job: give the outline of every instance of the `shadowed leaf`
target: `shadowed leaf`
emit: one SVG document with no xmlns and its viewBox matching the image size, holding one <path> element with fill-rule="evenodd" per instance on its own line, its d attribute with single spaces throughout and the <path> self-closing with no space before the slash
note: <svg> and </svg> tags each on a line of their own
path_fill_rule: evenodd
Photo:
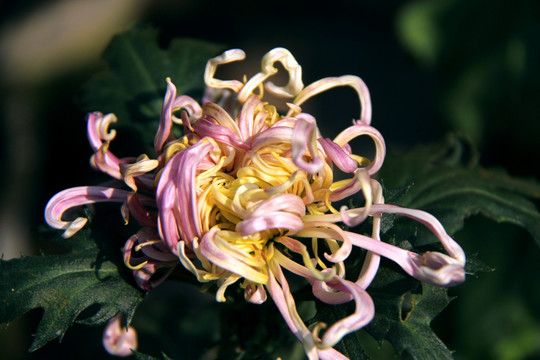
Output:
<svg viewBox="0 0 540 360">
<path fill-rule="evenodd" d="M 79 322 L 90 325 L 98 325 L 103 324 L 119 312 L 125 313 L 128 323 L 138 304 L 142 301 L 144 294 L 126 281 L 118 267 L 112 262 L 102 257 L 103 255 L 92 238 L 89 230 L 84 230 L 69 239 L 63 240 L 63 244 L 71 247 L 72 251 L 61 255 L 26 256 L 8 261 L 0 261 L 0 323 L 7 323 L 32 309 L 41 308 L 45 311 L 38 327 L 30 351 L 36 350 L 55 338 L 62 339 L 66 331 L 85 310 L 94 310 Z"/>
</svg>

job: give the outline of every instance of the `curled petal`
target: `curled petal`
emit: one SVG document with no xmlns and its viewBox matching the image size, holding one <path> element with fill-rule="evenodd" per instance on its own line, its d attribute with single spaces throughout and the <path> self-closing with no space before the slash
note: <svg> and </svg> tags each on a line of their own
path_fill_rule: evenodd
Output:
<svg viewBox="0 0 540 360">
<path fill-rule="evenodd" d="M 297 170 L 290 176 L 288 180 L 279 185 L 271 187 L 264 189 L 265 194 L 270 196 L 282 193 L 286 191 L 294 185 L 300 183 L 304 185 L 305 195 L 303 199 L 304 204 L 311 204 L 314 200 L 314 196 L 312 190 L 311 185 L 308 180 L 305 171 L 301 170 Z"/>
<path fill-rule="evenodd" d="M 289 288 L 288 283 L 280 267 L 275 263 L 270 263 L 271 271 L 269 271 L 269 276 L 267 288 L 270 295 L 291 331 L 300 341 L 304 346 L 307 355 L 309 360 L 316 360 L 319 358 L 312 334 L 306 326 L 298 314 L 294 300 Z"/>
<path fill-rule="evenodd" d="M 196 268 L 195 264 L 191 260 L 189 256 L 193 254 L 192 253 L 188 255 L 186 251 L 186 245 L 185 241 L 179 241 L 177 245 L 177 251 L 178 257 L 182 265 L 196 277 L 199 282 L 206 282 L 211 280 L 215 280 L 216 278 L 206 271 Z M 195 240 L 192 244 L 196 250 L 199 245 Z"/>
<path fill-rule="evenodd" d="M 241 132 L 243 140 L 251 139 L 254 134 L 255 110 L 256 112 L 257 107 L 261 107 L 262 104 L 258 97 L 254 95 L 248 97 L 242 108 L 238 117 L 238 126 Z"/>
<path fill-rule="evenodd" d="M 196 238 L 201 238 L 201 227 L 198 213 L 195 176 L 199 165 L 204 157 L 211 151 L 212 147 L 211 143 L 202 140 L 193 146 L 174 155 L 169 161 L 162 172 L 156 190 L 157 203 L 159 210 L 158 226 L 161 236 L 169 246 L 172 251 L 176 251 L 177 244 L 180 238 L 190 243 Z M 184 207 L 180 209 L 177 204 L 184 204 Z"/>
<path fill-rule="evenodd" d="M 99 112 L 88 113 L 87 120 L 87 134 L 90 145 L 94 152 L 94 154 L 91 158 L 90 162 L 93 167 L 117 179 L 122 179 L 120 171 L 120 165 L 121 161 L 113 154 L 108 150 L 109 142 L 115 138 L 116 134 L 115 130 L 109 130 L 110 124 L 118 121 L 114 114 L 109 114 L 105 116 Z"/>
<path fill-rule="evenodd" d="M 415 264 L 413 276 L 422 281 L 430 284 L 444 286 L 453 286 L 462 283 L 465 279 L 465 272 L 463 266 L 454 258 L 438 252 L 425 252 L 421 258 L 417 257 L 412 257 L 412 260 Z"/>
<path fill-rule="evenodd" d="M 154 148 L 157 156 L 161 153 L 163 146 L 169 137 L 171 133 L 172 125 L 172 113 L 173 103 L 176 96 L 177 91 L 175 86 L 172 82 L 170 78 L 167 78 L 167 88 L 161 113 L 159 126 L 154 139 Z"/>
<path fill-rule="evenodd" d="M 375 313 L 375 309 L 373 301 L 366 291 L 356 284 L 352 282 L 336 276 L 329 285 L 345 293 L 349 293 L 354 299 L 356 306 L 354 313 L 340 320 L 327 329 L 323 337 L 317 346 L 321 348 L 331 348 L 341 340 L 344 336 L 365 326 L 373 319 Z"/>
<path fill-rule="evenodd" d="M 175 86 L 172 82 L 170 78 L 167 78 L 167 88 L 161 113 L 159 126 L 154 139 L 154 148 L 157 156 L 159 156 L 162 152 L 164 144 L 171 139 L 171 131 L 173 122 L 181 124 L 184 124 L 185 128 L 189 128 L 192 121 L 200 118 L 202 114 L 202 110 L 199 104 L 192 98 L 184 95 L 176 97 L 177 91 Z M 188 115 L 183 115 L 181 120 L 175 117 L 173 113 L 179 110 L 184 110 L 188 112 Z"/>
<path fill-rule="evenodd" d="M 67 189 L 58 193 L 50 199 L 46 206 L 45 213 L 45 219 L 49 226 L 57 229 L 61 229 L 65 230 L 63 237 L 69 238 L 82 228 L 87 222 L 87 218 L 79 217 L 73 221 L 66 221 L 62 220 L 62 215 L 69 209 L 78 206 L 100 202 L 122 202 L 126 201 L 129 195 L 128 191 L 121 190 L 113 188 L 103 187 L 84 186 Z"/>
<path fill-rule="evenodd" d="M 342 200 L 357 193 L 358 191 L 362 190 L 366 201 L 366 207 L 370 207 L 372 200 L 370 182 L 370 178 L 366 170 L 361 167 L 354 172 L 354 176 L 352 179 L 336 183 L 334 183 L 333 187 L 337 187 L 337 184 L 341 185 L 342 182 L 347 183 L 332 190 L 329 199 L 331 202 Z M 367 213 L 356 219 L 356 220 L 351 216 L 347 214 L 342 214 L 342 217 L 345 222 L 350 222 L 346 225 L 355 226 L 362 222 L 367 214 Z"/>
<path fill-rule="evenodd" d="M 285 211 L 296 215 L 300 217 L 305 216 L 305 208 L 304 204 L 302 200 L 299 196 L 292 194 L 281 194 L 273 197 L 261 203 L 253 212 L 250 217 L 256 217 L 261 216 L 269 212 Z"/>
<path fill-rule="evenodd" d="M 283 141 L 283 139 L 291 138 L 293 134 L 293 129 L 289 127 L 283 126 L 275 126 L 263 131 L 257 135 L 253 141 L 252 145 L 251 150 L 255 152 L 259 150 L 264 147 L 274 144 L 281 144 Z"/>
<path fill-rule="evenodd" d="M 282 97 L 292 97 L 297 95 L 301 91 L 304 86 L 301 78 L 302 76 L 302 69 L 292 54 L 285 48 L 278 47 L 273 49 L 264 56 L 262 60 L 262 69 L 264 72 L 273 74 L 277 73 L 277 69 L 273 66 L 276 61 L 280 62 L 288 73 L 289 75 L 289 82 L 283 87 L 278 86 L 270 82 L 265 83 L 265 87 L 269 92 Z"/>
<path fill-rule="evenodd" d="M 343 147 L 349 143 L 353 139 L 359 136 L 366 135 L 370 137 L 374 141 L 375 147 L 375 157 L 371 163 L 365 168 L 369 175 L 376 173 L 382 166 L 385 157 L 386 149 L 384 139 L 378 130 L 361 121 L 359 121 L 354 123 L 354 125 L 349 127 L 340 133 L 334 140 L 335 143 Z"/>
<path fill-rule="evenodd" d="M 91 156 L 90 161 L 90 165 L 95 169 L 107 174 L 112 177 L 116 179 L 121 180 L 122 176 L 120 169 L 121 163 L 128 163 L 136 159 L 131 158 L 119 159 L 117 158 L 108 150 L 109 144 L 105 143 L 95 154 Z"/>
<path fill-rule="evenodd" d="M 217 124 L 232 130 L 238 139 L 242 139 L 242 135 L 240 130 L 236 122 L 231 117 L 228 112 L 218 105 L 211 103 L 206 103 L 203 107 L 203 113 L 205 117 L 213 119 Z"/>
<path fill-rule="evenodd" d="M 323 165 L 323 161 L 319 154 L 317 147 L 317 128 L 315 118 L 308 114 L 302 113 L 297 116 L 297 121 L 294 127 L 291 142 L 292 159 L 296 165 L 310 173 L 315 173 L 321 169 Z M 312 161 L 308 162 L 303 159 L 307 149 L 311 157 Z"/>
<path fill-rule="evenodd" d="M 162 242 L 161 239 L 157 238 L 157 233 L 156 236 L 153 240 L 150 240 L 145 243 L 141 243 L 137 245 L 136 250 L 142 251 L 145 256 L 157 262 L 168 263 L 175 262 L 178 258 L 173 254 L 170 251 Z"/>
<path fill-rule="evenodd" d="M 292 234 L 303 228 L 304 224 L 299 216 L 286 212 L 275 211 L 239 222 L 236 226 L 235 230 L 240 234 L 244 236 L 250 235 L 261 231 L 273 229 L 288 229 Z"/>
<path fill-rule="evenodd" d="M 149 159 L 147 155 L 145 154 L 139 157 L 135 163 L 131 164 L 120 164 L 120 170 L 125 182 L 129 187 L 135 191 L 137 191 L 137 186 L 135 182 L 135 178 L 147 173 L 157 168 L 159 164 L 158 160 L 153 159 Z"/>
<path fill-rule="evenodd" d="M 130 327 L 127 329 L 121 325 L 122 314 L 118 314 L 108 322 L 103 335 L 103 345 L 106 351 L 112 355 L 123 357 L 132 355 L 132 350 L 136 350 L 138 345 L 137 334 L 134 328 Z"/>
<path fill-rule="evenodd" d="M 351 173 L 355 171 L 358 167 L 358 163 L 350 157 L 348 153 L 343 150 L 338 144 L 329 139 L 323 138 L 318 139 L 318 140 L 327 155 L 338 168 L 344 172 Z"/>
<path fill-rule="evenodd" d="M 369 91 L 366 85 L 359 77 L 350 75 L 327 78 L 322 79 L 311 84 L 304 88 L 297 96 L 294 100 L 294 104 L 299 106 L 312 97 L 318 94 L 335 87 L 344 86 L 351 86 L 358 94 L 361 106 L 360 118 L 365 124 L 369 125 L 371 121 L 372 109 Z"/>
<path fill-rule="evenodd" d="M 203 95 L 202 104 L 210 103 L 214 103 L 228 112 L 228 113 L 233 114 L 237 113 L 238 110 L 237 95 L 236 93 L 228 89 L 215 89 L 207 87 Z"/>
<path fill-rule="evenodd" d="M 254 284 L 250 283 L 246 288 L 244 294 L 245 300 L 251 303 L 256 304 L 261 304 L 265 302 L 267 298 L 267 294 L 265 290 L 263 285 L 259 284 Z"/>
<path fill-rule="evenodd" d="M 218 288 L 216 292 L 216 301 L 221 302 L 225 302 L 226 300 L 225 296 L 225 292 L 228 287 L 233 284 L 241 278 L 241 276 L 233 274 L 229 275 L 225 279 Z"/>
<path fill-rule="evenodd" d="M 196 132 L 199 136 L 203 137 L 207 136 L 213 138 L 216 142 L 221 143 L 236 148 L 244 150 L 248 150 L 249 146 L 238 137 L 235 132 L 227 127 L 216 124 L 211 120 L 204 118 L 196 122 L 193 126 L 194 132 Z"/>
<path fill-rule="evenodd" d="M 133 275 L 138 286 L 142 289 L 146 291 L 151 291 L 155 287 L 162 283 L 175 268 L 168 266 L 169 270 L 163 273 L 157 273 L 158 269 L 164 265 L 159 265 L 154 262 L 148 262 L 141 268 L 133 271 Z"/>
<path fill-rule="evenodd" d="M 354 297 L 348 292 L 338 291 L 328 286 L 326 282 L 318 280 L 314 282 L 312 286 L 312 291 L 315 297 L 324 302 L 328 304 L 342 304 L 351 301 Z"/>
<path fill-rule="evenodd" d="M 157 227 L 157 219 L 155 215 L 148 211 L 141 200 L 141 195 L 133 192 L 128 195 L 128 198 L 126 204 L 129 211 L 133 216 L 141 225 L 149 227 Z M 155 206 L 155 204 L 152 205 Z"/>
<path fill-rule="evenodd" d="M 434 285 L 443 286 L 452 286 L 465 280 L 465 272 L 463 266 L 455 259 L 446 255 L 434 252 L 427 252 L 422 256 L 389 244 L 384 242 L 378 241 L 366 236 L 350 232 L 345 232 L 353 244 L 387 258 L 399 264 L 404 271 L 410 275 L 420 280 Z"/>
<path fill-rule="evenodd" d="M 109 130 L 109 125 L 118 121 L 117 117 L 113 114 L 109 114 L 105 116 L 99 112 L 92 112 L 87 115 L 87 134 L 90 145 L 93 151 L 96 152 L 100 149 L 103 144 L 103 141 L 111 141 L 115 138 L 116 134 L 116 130 Z"/>
<path fill-rule="evenodd" d="M 270 263 L 269 281 L 266 286 L 271 297 L 291 331 L 300 341 L 303 345 L 309 360 L 349 360 L 344 355 L 332 348 L 328 348 L 322 349 L 316 346 L 313 335 L 304 323 L 297 312 L 295 302 L 288 285 L 287 280 L 277 263 Z"/>
<path fill-rule="evenodd" d="M 249 264 L 254 260 L 244 253 L 241 253 L 239 249 L 231 245 L 219 235 L 219 229 L 213 228 L 205 234 L 201 240 L 200 245 L 200 251 L 203 256 L 214 264 L 233 273 L 241 276 L 248 280 L 252 281 L 259 284 L 265 284 L 268 280 L 268 276 L 252 267 L 253 263 Z"/>
<path fill-rule="evenodd" d="M 181 109 L 187 111 L 188 119 L 191 123 L 202 116 L 202 109 L 198 102 L 194 100 L 194 99 L 186 95 L 182 95 L 175 98 L 173 103 L 172 112 L 177 111 Z M 183 125 L 184 119 L 179 119 L 173 115 L 172 118 L 173 122 Z M 188 123 L 184 125 L 189 125 Z"/>
<path fill-rule="evenodd" d="M 336 271 L 332 268 L 321 271 L 317 270 L 314 266 L 316 262 L 310 256 L 305 245 L 296 240 L 286 236 L 277 237 L 275 241 L 285 245 L 288 249 L 301 255 L 305 266 L 300 265 L 281 253 L 280 251 L 274 250 L 274 259 L 279 265 L 294 273 L 307 279 L 308 281 L 313 282 L 317 280 L 327 281 L 336 275 Z"/>
<path fill-rule="evenodd" d="M 301 78 L 302 72 L 301 67 L 296 61 L 292 54 L 286 49 L 278 47 L 271 50 L 263 57 L 260 72 L 254 76 L 247 82 L 239 93 L 239 101 L 243 103 L 253 92 L 258 86 L 277 73 L 278 69 L 274 67 L 274 63 L 278 61 L 281 62 L 286 71 L 289 73 L 289 80 L 286 86 L 282 87 L 276 85 L 271 82 L 266 82 L 265 85 L 266 89 L 270 92 L 281 97 L 293 97 L 304 87 Z"/>
<path fill-rule="evenodd" d="M 375 277 L 380 264 L 380 256 L 372 252 L 368 251 L 364 260 L 363 266 L 356 282 L 361 288 L 366 289 L 371 283 Z M 384 198 L 382 194 L 382 188 L 378 181 L 374 180 L 371 180 L 371 185 L 375 204 L 384 204 Z M 381 219 L 381 215 L 374 215 L 373 218 L 372 232 L 371 237 L 377 241 L 381 241 L 380 237 Z"/>
<path fill-rule="evenodd" d="M 134 244 L 138 243 L 141 238 L 145 238 L 148 234 L 148 232 L 142 230 L 132 235 L 126 242 L 123 249 L 123 256 L 124 264 L 129 268 L 133 270 L 137 270 L 141 268 L 148 263 L 149 258 L 145 256 L 135 257 L 132 256 Z"/>
<path fill-rule="evenodd" d="M 254 211 L 248 215 L 246 220 L 239 222 L 236 226 L 236 231 L 242 235 L 249 235 L 258 232 L 271 229 L 287 229 L 293 232 L 293 233 L 303 228 L 304 224 L 301 218 L 305 215 L 305 208 L 303 200 L 299 197 L 293 194 L 280 194 L 260 203 Z"/>
<path fill-rule="evenodd" d="M 339 227 L 337 225 L 325 222 L 311 222 L 305 224 L 303 229 L 295 234 L 300 237 L 334 239 L 342 241 L 342 246 L 336 251 L 330 255 L 327 253 L 324 254 L 325 258 L 330 261 L 336 263 L 343 261 L 349 256 L 352 249 L 352 244 L 346 232 L 345 232 Z"/>
<path fill-rule="evenodd" d="M 458 243 L 453 240 L 446 232 L 442 224 L 433 215 L 421 210 L 405 208 L 393 205 L 379 204 L 373 206 L 371 210 L 371 214 L 378 214 L 389 213 L 402 215 L 413 219 L 420 222 L 433 232 L 441 242 L 441 243 L 450 256 L 455 259 L 459 265 L 464 266 L 466 261 L 465 253 Z"/>
<path fill-rule="evenodd" d="M 218 66 L 219 65 L 242 60 L 245 59 L 245 54 L 243 50 L 237 49 L 232 49 L 227 51 L 226 51 L 220 55 L 209 60 L 207 63 L 205 70 L 204 78 L 206 86 L 212 88 L 226 89 L 230 89 L 237 93 L 241 90 L 244 85 L 242 82 L 234 80 L 228 81 L 221 80 L 214 78 L 214 76 Z"/>
<path fill-rule="evenodd" d="M 238 187 L 234 195 L 234 197 L 231 203 L 230 208 L 237 214 L 239 218 L 248 218 L 253 212 L 253 208 L 259 203 L 265 200 L 266 196 L 265 192 L 260 187 L 256 185 L 251 183 L 247 183 L 242 185 Z"/>
</svg>

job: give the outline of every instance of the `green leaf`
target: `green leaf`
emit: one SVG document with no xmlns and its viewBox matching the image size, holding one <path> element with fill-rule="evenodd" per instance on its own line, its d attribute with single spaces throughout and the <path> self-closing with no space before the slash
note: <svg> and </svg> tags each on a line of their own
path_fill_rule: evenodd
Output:
<svg viewBox="0 0 540 360">
<path fill-rule="evenodd" d="M 497 169 L 484 169 L 477 165 L 476 155 L 469 145 L 455 136 L 449 136 L 443 142 L 419 146 L 402 156 L 388 159 L 381 173 L 386 186 L 398 187 L 413 184 L 408 190 L 406 195 L 400 198 L 399 205 L 407 207 L 422 209 L 435 215 L 451 235 L 462 228 L 464 219 L 473 215 L 481 214 L 498 222 L 509 222 L 526 228 L 540 245 L 540 214 L 533 200 L 540 198 L 540 184 L 533 180 L 526 180 L 510 177 L 504 171 Z M 419 233 L 420 242 L 428 242 L 425 233 Z"/>
<path fill-rule="evenodd" d="M 430 326 L 431 320 L 448 305 L 451 300 L 447 295 L 447 289 L 421 283 L 421 293 L 417 294 L 412 291 L 405 292 L 399 296 L 389 297 L 386 291 L 381 291 L 375 282 L 370 289 L 370 293 L 376 304 L 376 312 L 374 320 L 366 327 L 366 331 L 382 344 L 383 339 L 388 339 L 393 345 L 397 355 L 401 357 L 405 353 L 416 359 L 452 359 L 452 355 L 446 346 L 436 335 Z"/>
<path fill-rule="evenodd" d="M 466 218 L 479 213 L 499 222 L 508 222 L 525 227 L 536 240 L 540 242 L 540 215 L 533 200 L 540 198 L 540 186 L 536 181 L 512 178 L 502 171 L 482 169 L 478 164 L 478 154 L 471 144 L 451 134 L 441 142 L 416 147 L 401 156 L 389 156 L 380 174 L 384 186 L 387 201 L 405 207 L 422 209 L 436 216 L 451 235 L 462 228 Z M 392 344 L 399 357 L 405 353 L 416 359 L 452 358 L 451 353 L 430 327 L 431 320 L 451 302 L 446 289 L 426 285 L 408 277 L 396 266 L 388 261 L 383 261 L 375 280 L 368 290 L 375 303 L 376 311 L 375 319 L 366 327 L 366 331 L 381 343 L 386 339 Z M 433 235 L 421 225 L 407 218 L 383 215 L 383 241 L 420 253 L 440 246 Z M 470 273 L 494 270 L 473 255 L 468 255 L 466 270 Z"/>
<path fill-rule="evenodd" d="M 125 271 L 107 258 L 90 234 L 90 230 L 86 229 L 69 239 L 63 240 L 63 244 L 71 248 L 70 252 L 59 255 L 26 256 L 8 261 L 0 261 L 0 323 L 8 323 L 28 311 L 39 308 L 43 309 L 43 316 L 38 326 L 30 351 L 36 350 L 55 338 L 62 339 L 66 331 L 75 321 L 90 325 L 101 325 L 120 312 L 124 313 L 129 323 L 138 304 L 142 301 L 144 294 L 125 279 Z M 81 314 L 86 316 L 78 319 Z"/>
<path fill-rule="evenodd" d="M 83 87 L 80 101 L 84 111 L 99 111 L 103 113 L 115 113 L 119 119 L 118 126 L 132 130 L 130 137 L 141 141 L 147 153 L 157 128 L 166 87 L 166 78 L 170 77 L 177 87 L 179 94 L 190 95 L 201 95 L 204 87 L 203 78 L 206 62 L 223 50 L 223 46 L 199 40 L 187 39 L 173 39 L 165 50 L 158 43 L 158 31 L 150 28 L 132 30 L 115 36 L 105 51 L 104 58 L 110 68 L 97 74 Z"/>
<path fill-rule="evenodd" d="M 138 351 L 133 351 L 133 354 L 137 360 L 174 360 L 168 356 L 164 353 L 162 353 L 162 358 L 157 358 L 150 355 L 145 354 Z"/>
</svg>

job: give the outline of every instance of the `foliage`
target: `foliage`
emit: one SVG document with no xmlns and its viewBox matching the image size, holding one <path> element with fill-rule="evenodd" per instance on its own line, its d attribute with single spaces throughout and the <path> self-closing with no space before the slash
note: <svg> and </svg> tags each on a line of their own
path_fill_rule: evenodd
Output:
<svg viewBox="0 0 540 360">
<path fill-rule="evenodd" d="M 108 69 L 97 74 L 83 86 L 80 102 L 84 111 L 99 111 L 105 113 L 115 113 L 119 120 L 118 125 L 123 133 L 128 129 L 132 146 L 134 138 L 146 153 L 151 151 L 148 145 L 152 143 L 159 120 L 166 84 L 166 78 L 169 77 L 177 85 L 179 93 L 200 97 L 204 86 L 203 75 L 207 60 L 224 50 L 223 46 L 192 39 L 173 39 L 165 50 L 158 44 L 158 31 L 150 28 L 134 30 L 116 35 L 107 48 L 103 56 L 108 65 Z"/>
<path fill-rule="evenodd" d="M 106 231 L 97 232 L 94 226 L 61 243 L 71 249 L 66 254 L 29 257 L 0 262 L 0 322 L 9 322 L 34 308 L 43 308 L 44 312 L 30 350 L 35 350 L 56 338 L 62 339 L 67 329 L 75 322 L 99 326 L 120 311 L 126 314 L 129 322 L 144 295 L 134 287 L 121 262 L 117 241 Z M 387 202 L 425 210 L 437 216 L 451 235 L 461 229 L 465 218 L 480 213 L 496 221 L 513 223 L 526 228 L 540 244 L 540 215 L 533 201 L 540 197 L 540 185 L 533 181 L 511 178 L 500 170 L 487 170 L 478 166 L 474 148 L 464 140 L 453 135 L 440 142 L 420 146 L 401 156 L 389 156 L 380 174 Z M 222 48 L 217 45 L 185 39 L 172 41 L 166 50 L 159 47 L 155 30 L 140 29 L 116 36 L 104 54 L 110 68 L 94 77 L 84 88 L 81 99 L 85 109 L 116 113 L 120 119 L 119 125 L 137 135 L 141 146 L 148 149 L 157 125 L 167 76 L 171 77 L 183 94 L 202 89 L 201 80 L 205 62 Z M 431 322 L 452 300 L 445 289 L 423 284 L 407 276 L 390 262 L 383 261 L 379 272 L 369 291 L 376 304 L 376 317 L 364 331 L 381 343 L 388 339 L 398 356 L 407 356 L 417 359 L 449 359 L 453 355 L 431 328 Z M 243 301 L 233 299 L 232 304 L 220 308 L 221 338 L 215 345 L 224 359 L 233 354 L 238 358 L 269 358 L 292 340 L 276 310 L 267 306 L 255 309 L 244 307 Z M 433 237 L 424 229 L 405 219 L 385 214 L 383 218 L 383 240 L 414 251 L 423 251 L 436 247 Z M 311 320 L 331 323 L 349 313 L 352 305 L 333 306 L 316 302 L 316 313 Z M 354 359 L 368 358 L 363 341 L 358 333 L 348 335 L 338 346 L 339 350 Z M 348 265 L 348 274 L 358 273 L 363 253 L 356 248 L 356 257 Z M 470 255 L 467 270 L 471 273 L 490 269 Z M 310 308 L 306 288 L 300 288 L 297 293 L 301 307 Z M 167 316 L 185 316 L 180 308 L 172 306 Z M 150 355 L 136 353 L 137 359 L 153 359 Z M 366 223 L 354 231 L 367 231 L 370 225 Z M 258 325 L 246 332 L 249 323 Z M 237 324 L 230 319 L 243 319 Z M 282 322 L 276 328 L 276 318 Z M 279 329 L 273 333 L 267 329 Z"/>
<path fill-rule="evenodd" d="M 45 311 L 36 332 L 30 351 L 36 350 L 55 338 L 62 339 L 69 327 L 75 322 L 91 325 L 101 325 L 119 312 L 124 313 L 130 323 L 135 310 L 144 297 L 144 293 L 134 287 L 127 276 L 127 271 L 116 263 L 116 259 L 111 260 L 105 251 L 98 247 L 99 241 L 92 236 L 92 232 L 88 229 L 67 240 L 62 240 L 61 244 L 70 248 L 68 253 L 57 255 L 25 256 L 7 261 L 0 261 L 0 323 L 7 323 L 35 308 L 41 308 Z M 57 234 L 52 240 L 60 242 Z"/>
</svg>

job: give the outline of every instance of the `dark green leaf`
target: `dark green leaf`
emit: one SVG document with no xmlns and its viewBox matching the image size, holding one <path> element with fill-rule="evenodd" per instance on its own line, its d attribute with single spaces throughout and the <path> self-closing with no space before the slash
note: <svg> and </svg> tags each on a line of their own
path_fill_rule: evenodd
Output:
<svg viewBox="0 0 540 360">
<path fill-rule="evenodd" d="M 445 345 L 436 335 L 431 328 L 430 324 L 434 317 L 442 311 L 451 300 L 447 295 L 446 289 L 425 284 L 421 284 L 421 293 L 417 294 L 411 291 L 406 292 L 396 297 L 390 297 L 384 292 L 379 293 L 375 283 L 370 292 L 376 304 L 376 312 L 374 320 L 366 327 L 366 331 L 382 344 L 383 339 L 388 339 L 393 345 L 397 355 L 402 356 L 406 353 L 416 359 L 452 359 L 452 354 Z"/>
<path fill-rule="evenodd" d="M 444 142 L 420 146 L 401 157 L 389 158 L 381 173 L 386 185 L 403 186 L 414 182 L 405 196 L 400 199 L 399 204 L 403 206 L 425 210 L 437 216 L 448 232 L 452 234 L 461 229 L 465 218 L 479 213 L 499 222 L 509 222 L 526 228 L 540 245 L 540 214 L 533 200 L 540 198 L 540 184 L 532 180 L 513 179 L 501 170 L 487 170 L 476 165 L 474 151 L 469 150 L 468 145 L 454 136 L 449 136 Z M 466 156 L 472 152 L 473 156 Z"/>
<path fill-rule="evenodd" d="M 135 359 L 140 360 L 173 360 L 173 359 L 169 357 L 164 353 L 162 353 L 162 358 L 157 358 L 150 355 L 145 354 L 137 351 L 133 351 L 133 353 L 135 357 Z"/>
<path fill-rule="evenodd" d="M 199 40 L 185 39 L 174 39 L 165 50 L 158 45 L 158 31 L 150 28 L 145 29 L 134 29 L 115 36 L 105 51 L 104 58 L 109 66 L 108 70 L 97 74 L 84 86 L 80 100 L 84 111 L 99 111 L 103 113 L 115 113 L 119 119 L 118 126 L 131 129 L 131 135 L 138 137 L 147 148 L 152 142 L 157 126 L 166 88 L 166 78 L 170 77 L 177 87 L 179 94 L 201 95 L 204 86 L 203 77 L 206 62 L 223 50 L 223 46 Z"/>
<path fill-rule="evenodd" d="M 62 242 L 71 248 L 71 252 L 60 255 L 45 255 L 0 261 L 0 323 L 7 323 L 30 310 L 38 308 L 44 309 L 43 316 L 38 326 L 30 351 L 36 350 L 55 338 L 62 339 L 66 331 L 82 313 L 86 316 L 78 321 L 90 325 L 101 325 L 120 312 L 124 313 L 129 323 L 137 306 L 143 298 L 143 293 L 128 283 L 119 269 L 113 262 L 105 258 L 90 234 L 90 230 L 84 230 L 73 237 Z"/>
<path fill-rule="evenodd" d="M 540 242 L 540 214 L 532 200 L 540 198 L 540 186 L 537 182 L 512 178 L 500 170 L 487 170 L 478 166 L 478 155 L 471 144 L 455 136 L 449 136 L 440 143 L 418 146 L 402 156 L 396 157 L 389 156 L 380 174 L 384 184 L 387 201 L 406 207 L 422 209 L 435 215 L 451 235 L 461 229 L 465 218 L 479 213 L 497 221 L 514 223 L 527 229 L 536 240 Z M 376 305 L 375 319 L 366 327 L 366 331 L 380 342 L 387 340 L 391 342 L 399 356 L 405 353 L 416 359 L 430 359 L 451 358 L 451 353 L 430 327 L 431 320 L 446 307 L 450 300 L 445 289 L 422 284 L 408 277 L 397 267 L 384 260 L 376 278 L 368 290 Z M 422 252 L 438 246 L 433 235 L 422 226 L 408 219 L 383 214 L 384 235 L 382 240 L 413 251 Z M 470 273 L 494 270 L 475 257 L 469 254 L 466 270 Z M 399 189 L 391 192 L 385 188 Z"/>
</svg>

